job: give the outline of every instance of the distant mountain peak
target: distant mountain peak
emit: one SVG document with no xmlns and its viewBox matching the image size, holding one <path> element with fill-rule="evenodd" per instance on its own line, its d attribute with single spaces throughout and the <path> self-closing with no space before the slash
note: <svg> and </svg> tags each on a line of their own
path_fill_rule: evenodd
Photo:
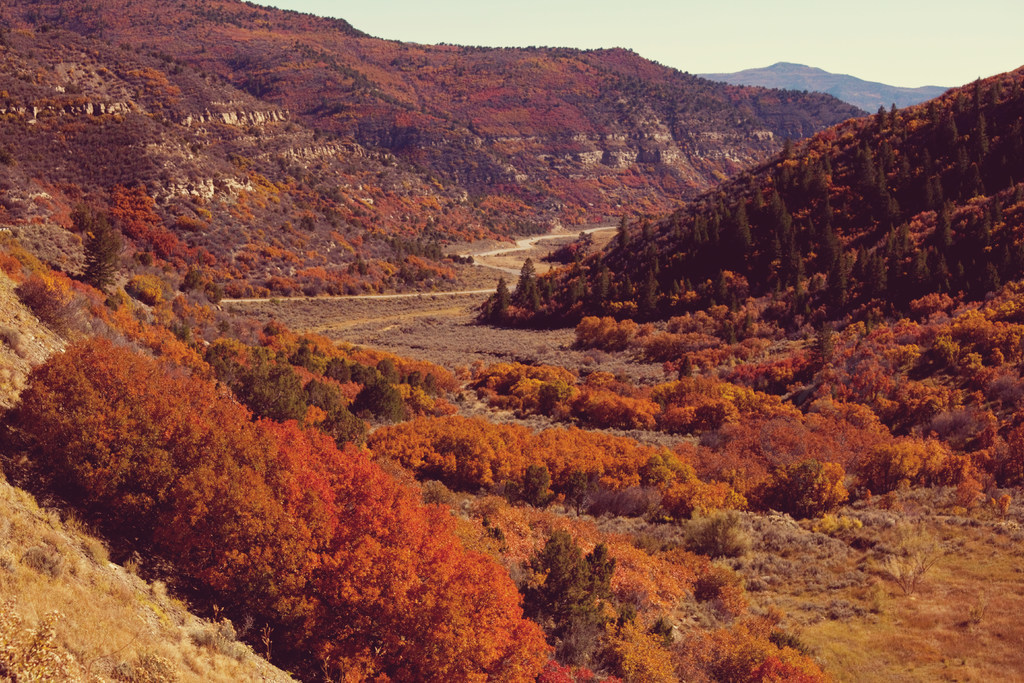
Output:
<svg viewBox="0 0 1024 683">
<path fill-rule="evenodd" d="M 909 88 L 868 81 L 849 75 L 832 73 L 819 68 L 797 63 L 781 61 L 766 67 L 749 69 L 732 73 L 700 74 L 706 78 L 735 85 L 746 85 L 795 90 L 803 90 L 826 93 L 869 112 L 876 111 L 879 106 L 889 107 L 893 104 L 900 108 L 916 104 L 941 95 L 948 88 L 939 86 L 929 86 Z"/>
</svg>

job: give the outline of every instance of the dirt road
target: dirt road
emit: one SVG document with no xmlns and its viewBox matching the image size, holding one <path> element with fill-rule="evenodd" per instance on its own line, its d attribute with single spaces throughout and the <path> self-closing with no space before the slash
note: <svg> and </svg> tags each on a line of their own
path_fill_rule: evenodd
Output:
<svg viewBox="0 0 1024 683">
<path fill-rule="evenodd" d="M 388 294 L 371 294 L 306 297 L 262 298 L 250 298 L 222 299 L 221 304 L 228 304 L 265 303 L 269 301 L 282 302 L 290 302 L 315 301 L 329 299 L 360 300 L 423 299 L 421 298 L 438 296 L 449 297 L 457 296 L 488 295 L 494 293 L 494 288 L 481 289 L 450 291 L 402 293 Z"/>
<path fill-rule="evenodd" d="M 473 257 L 473 265 L 482 268 L 486 268 L 517 276 L 530 252 L 542 242 L 549 241 L 562 241 L 574 239 L 581 234 L 594 234 L 617 230 L 614 225 L 600 225 L 573 233 L 558 228 L 547 234 L 517 239 L 514 246 L 475 252 L 471 250 L 459 255 L 464 258 Z M 308 297 L 288 297 L 274 300 L 296 302 L 329 299 L 367 300 L 415 299 L 427 296 L 473 296 L 494 293 L 494 287 L 484 289 L 470 289 L 453 291 L 400 293 L 394 294 L 368 294 Z M 223 299 L 221 303 L 225 305 L 267 302 L 267 298 L 239 298 L 235 299 Z M 509 259 L 510 255 L 522 253 L 519 258 Z M 514 290 L 516 284 L 512 282 L 509 287 Z M 506 262 L 496 261 L 505 258 Z M 547 269 L 537 269 L 541 272 Z"/>
<path fill-rule="evenodd" d="M 593 234 L 606 231 L 613 231 L 617 229 L 614 225 L 601 225 L 579 231 L 574 233 L 563 230 L 556 230 L 544 235 L 518 239 L 513 247 L 508 247 L 480 252 L 470 252 L 459 255 L 463 257 L 473 257 L 475 265 L 486 268 L 491 268 L 509 274 L 518 276 L 523 263 L 526 258 L 526 254 L 541 243 L 547 241 L 560 241 L 568 239 L 574 239 L 582 234 Z M 503 265 L 499 262 L 492 261 L 497 257 L 504 257 L 520 252 L 524 253 L 517 265 Z"/>
<path fill-rule="evenodd" d="M 225 306 L 262 320 L 278 320 L 296 332 L 314 332 L 337 340 L 389 350 L 405 356 L 430 360 L 452 368 L 467 366 L 475 361 L 490 363 L 501 361 L 556 363 L 572 367 L 589 366 L 622 373 L 628 368 L 617 364 L 604 368 L 598 354 L 571 349 L 575 334 L 572 329 L 548 330 L 507 330 L 476 323 L 479 307 L 495 290 L 491 288 L 445 292 L 280 298 L 270 299 L 224 299 Z M 481 269 L 517 276 L 527 256 L 537 261 L 553 247 L 544 243 L 554 241 L 564 244 L 577 238 L 579 232 L 558 231 L 549 234 L 520 239 L 512 246 L 467 253 Z M 598 245 L 616 229 L 611 226 L 596 226 L 582 231 L 597 235 Z"/>
</svg>

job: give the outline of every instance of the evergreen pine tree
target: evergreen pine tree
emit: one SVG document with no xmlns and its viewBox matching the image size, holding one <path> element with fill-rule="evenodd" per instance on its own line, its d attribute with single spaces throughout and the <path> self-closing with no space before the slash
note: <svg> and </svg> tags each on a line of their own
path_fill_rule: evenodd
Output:
<svg viewBox="0 0 1024 683">
<path fill-rule="evenodd" d="M 532 259 L 527 258 L 520 271 L 520 275 L 515 294 L 515 300 L 517 304 L 535 313 L 540 310 L 541 294 L 537 280 L 535 268 Z"/>
<path fill-rule="evenodd" d="M 625 215 L 623 215 L 620 220 L 617 232 L 618 244 L 619 247 L 624 250 L 628 248 L 630 243 L 630 238 L 628 226 L 628 221 Z"/>
<path fill-rule="evenodd" d="M 113 282 L 119 263 L 119 259 L 123 244 L 120 234 L 110 223 L 106 215 L 84 206 L 79 206 L 71 216 L 76 230 L 85 236 L 85 252 L 86 266 L 83 275 L 84 281 L 103 291 Z"/>
<path fill-rule="evenodd" d="M 641 314 L 645 316 L 651 316 L 656 312 L 659 293 L 659 286 L 653 270 L 649 270 L 645 279 L 639 303 Z"/>
<path fill-rule="evenodd" d="M 491 312 L 493 318 L 500 321 L 506 318 L 508 309 L 511 302 L 511 295 L 504 277 L 500 277 L 496 291 L 493 308 Z"/>
</svg>

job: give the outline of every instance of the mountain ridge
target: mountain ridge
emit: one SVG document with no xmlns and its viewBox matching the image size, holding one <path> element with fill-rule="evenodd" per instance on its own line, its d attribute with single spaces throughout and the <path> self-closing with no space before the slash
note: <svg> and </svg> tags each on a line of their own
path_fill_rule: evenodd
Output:
<svg viewBox="0 0 1024 683">
<path fill-rule="evenodd" d="M 138 3 L 29 2 L 17 0 L 3 9 L 8 25 L 24 27 L 61 26 L 132 48 L 159 52 L 224 78 L 242 90 L 286 110 L 310 128 L 374 149 L 384 150 L 480 200 L 503 204 L 539 224 L 593 222 L 622 214 L 660 213 L 781 147 L 784 138 L 799 138 L 860 112 L 825 95 L 758 91 L 719 85 L 648 61 L 624 50 L 581 51 L 561 48 L 490 49 L 453 46 L 424 46 L 370 38 L 348 24 L 225 0 L 169 6 L 149 1 Z"/>
<path fill-rule="evenodd" d="M 943 94 L 948 88 L 940 86 L 902 87 L 861 79 L 850 75 L 832 73 L 816 67 L 784 61 L 761 68 L 753 68 L 730 73 L 709 73 L 700 75 L 706 78 L 731 84 L 813 91 L 826 93 L 869 112 L 874 112 L 881 106 L 889 107 L 894 104 L 899 108 L 920 103 Z"/>
</svg>

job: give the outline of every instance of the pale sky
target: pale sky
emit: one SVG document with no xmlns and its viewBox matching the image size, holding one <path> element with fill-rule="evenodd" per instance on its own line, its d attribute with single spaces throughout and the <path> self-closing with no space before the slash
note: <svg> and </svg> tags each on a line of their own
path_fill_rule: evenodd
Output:
<svg viewBox="0 0 1024 683">
<path fill-rule="evenodd" d="M 796 62 L 891 85 L 910 87 L 933 85 L 951 87 L 1024 66 L 1024 0 L 803 0 L 522 0 L 497 3 L 486 0 L 256 0 L 261 4 L 345 19 L 363 32 L 382 38 L 427 44 L 446 43 L 483 46 L 627 47 L 645 57 L 690 73 L 730 72 L 769 65 L 779 61 Z"/>
</svg>

